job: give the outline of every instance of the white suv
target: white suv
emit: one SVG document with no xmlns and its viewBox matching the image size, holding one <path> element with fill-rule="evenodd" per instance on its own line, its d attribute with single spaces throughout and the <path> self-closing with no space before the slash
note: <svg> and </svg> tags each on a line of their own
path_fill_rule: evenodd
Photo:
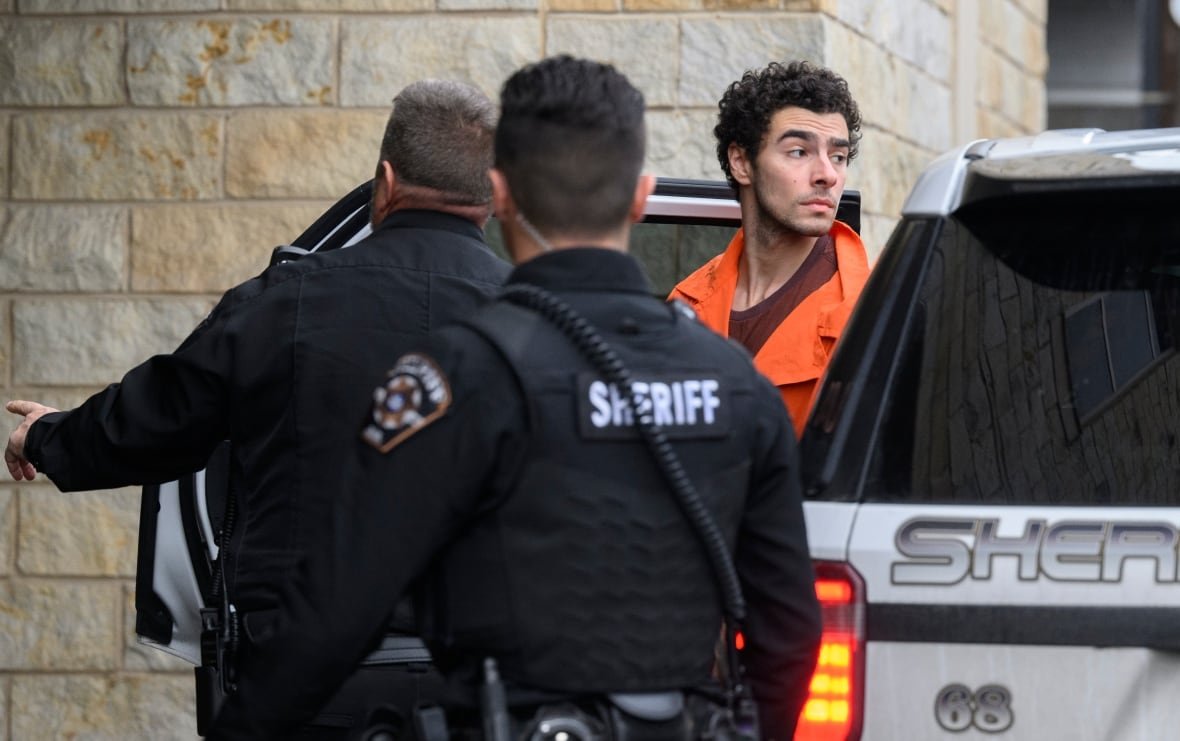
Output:
<svg viewBox="0 0 1180 741">
<path fill-rule="evenodd" d="M 937 159 L 916 183 L 832 360 L 802 441 L 808 532 L 829 630 L 798 738 L 914 741 L 925 739 L 1180 739 L 1180 352 L 1180 129 L 1159 131 L 1057 131 L 1022 139 L 977 142 Z"/>
</svg>

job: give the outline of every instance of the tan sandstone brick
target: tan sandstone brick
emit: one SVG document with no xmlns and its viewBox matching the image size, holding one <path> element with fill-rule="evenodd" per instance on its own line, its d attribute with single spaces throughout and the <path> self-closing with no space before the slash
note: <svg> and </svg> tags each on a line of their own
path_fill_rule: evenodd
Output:
<svg viewBox="0 0 1180 741">
<path fill-rule="evenodd" d="M 12 681 L 10 677 L 4 676 L 0 676 L 0 741 L 9 741 L 10 738 L 9 731 L 8 708 L 11 702 L 11 695 Z"/>
<path fill-rule="evenodd" d="M 1003 20 L 1006 32 L 1002 40 L 1004 53 L 1018 65 L 1023 67 L 1027 66 L 1028 59 L 1027 54 L 1029 50 L 1026 46 L 1025 29 L 1028 25 L 1035 25 L 1026 12 L 1017 2 L 1009 2 L 1003 8 Z"/>
<path fill-rule="evenodd" d="M 1035 133 L 1044 130 L 1047 124 L 1046 86 L 1043 78 L 1035 76 L 1026 76 L 1024 84 L 1023 106 L 1020 121 L 1028 133 Z"/>
<path fill-rule="evenodd" d="M 541 57 L 541 27 L 536 17 L 500 16 L 475 17 L 457 15 L 445 17 L 420 17 L 372 20 L 341 20 L 341 103 L 346 106 L 364 106 L 387 107 L 395 94 L 411 82 L 431 77 L 459 80 L 474 84 L 494 99 L 507 76 L 524 64 Z"/>
<path fill-rule="evenodd" d="M 740 77 L 745 70 L 764 67 L 769 61 L 802 58 L 823 64 L 822 55 L 826 20 L 811 15 L 778 13 L 767 15 L 685 19 L 681 22 L 679 105 L 713 107 L 729 84 Z"/>
<path fill-rule="evenodd" d="M 123 669 L 131 671 L 173 672 L 183 671 L 191 674 L 193 665 L 186 661 L 154 647 L 139 643 L 135 630 L 136 611 L 135 606 L 135 588 L 129 584 L 124 587 L 124 640 Z"/>
<path fill-rule="evenodd" d="M 954 53 L 953 42 L 953 26 L 951 16 L 945 11 L 922 0 L 914 0 L 911 13 L 900 18 L 899 31 L 902 41 L 900 45 L 902 56 L 909 62 L 944 83 L 949 81 L 953 66 Z"/>
<path fill-rule="evenodd" d="M 381 139 L 388 113 L 373 111 L 332 111 L 260 111 L 236 113 L 227 124 L 227 162 L 226 189 L 229 195 L 240 198 L 338 198 L 372 176 L 377 161 Z"/>
<path fill-rule="evenodd" d="M 908 99 L 905 106 L 900 105 L 899 97 L 909 90 L 899 84 L 898 76 L 905 64 L 871 41 L 838 26 L 833 26 L 825 34 L 825 57 L 834 61 L 836 71 L 847 80 L 851 94 L 858 103 L 864 125 L 878 125 L 884 128 L 891 128 L 894 122 L 902 121 L 908 108 Z"/>
<path fill-rule="evenodd" d="M 190 675 L 120 674 L 107 676 L 54 676 L 24 675 L 13 678 L 11 722 L 14 739 L 86 739 L 90 741 L 125 741 L 129 739 L 149 739 L 153 741 L 190 741 L 197 738 L 193 702 L 193 681 Z"/>
<path fill-rule="evenodd" d="M 333 20 L 329 18 L 256 17 L 227 20 L 141 20 L 128 23 L 127 79 L 133 104 L 155 106 L 323 105 L 335 101 Z"/>
<path fill-rule="evenodd" d="M 620 10 L 620 0 L 545 0 L 542 6 L 550 11 L 561 12 L 614 12 Z"/>
<path fill-rule="evenodd" d="M 437 0 L 439 11 L 472 11 L 479 10 L 488 11 L 519 10 L 532 11 L 537 9 L 539 0 Z"/>
<path fill-rule="evenodd" d="M 21 11 L 28 13 L 118 13 L 213 11 L 219 9 L 220 0 L 21 0 Z"/>
<path fill-rule="evenodd" d="M 0 201 L 9 198 L 9 152 L 10 130 L 10 116 L 0 114 Z"/>
<path fill-rule="evenodd" d="M 1005 118 L 996 111 L 982 107 L 977 110 L 977 131 L 980 138 L 1001 138 L 1017 136 L 1024 133 L 1015 123 Z"/>
<path fill-rule="evenodd" d="M 672 64 L 653 64 L 652 59 L 675 60 L 678 50 L 679 28 L 676 19 L 618 18 L 604 19 L 556 16 L 549 20 L 547 38 L 547 52 L 551 54 L 565 53 L 611 63 L 627 76 L 643 93 L 648 106 L 671 106 L 676 103 L 677 83 L 677 71 Z"/>
<path fill-rule="evenodd" d="M 34 19 L 12 17 L 0 21 L 0 83 L 0 105 L 35 106 L 74 105 L 113 105 L 125 102 L 120 69 L 122 42 L 119 24 L 115 21 L 95 22 Z"/>
<path fill-rule="evenodd" d="M 772 11 L 779 8 L 779 0 L 623 0 L 623 7 L 629 11 L 651 11 L 672 12 L 695 11 Z"/>
<path fill-rule="evenodd" d="M 977 103 L 997 111 L 1001 110 L 1004 95 L 1003 82 L 1005 61 L 995 50 L 983 45 L 979 51 L 979 84 L 976 96 Z"/>
<path fill-rule="evenodd" d="M 1008 0 L 992 0 L 978 3 L 979 35 L 981 43 L 993 46 L 1003 47 L 1007 32 L 1005 25 L 1005 8 Z"/>
<path fill-rule="evenodd" d="M 901 138 L 892 133 L 874 128 L 866 131 L 861 143 L 860 155 L 850 166 L 848 187 L 859 188 L 862 198 L 862 210 L 895 216 L 899 215 L 904 200 L 917 177 L 928 163 L 942 151 L 933 151 Z"/>
<path fill-rule="evenodd" d="M 875 264 L 898 222 L 898 218 L 894 216 L 884 216 L 872 214 L 862 214 L 861 223 L 861 235 L 871 267 Z"/>
<path fill-rule="evenodd" d="M 66 493 L 54 491 L 22 493 L 18 566 L 23 574 L 50 576 L 118 576 L 131 577 L 135 576 L 140 490 L 136 488 Z"/>
<path fill-rule="evenodd" d="M 192 199 L 217 197 L 221 189 L 221 118 L 212 115 L 189 113 L 123 113 L 89 112 L 85 114 L 61 113 L 19 115 L 14 119 L 12 190 L 14 198 L 115 200 L 132 199 Z"/>
<path fill-rule="evenodd" d="M 0 205 L 0 291 L 116 291 L 125 287 L 124 266 L 126 261 L 129 220 L 127 210 L 122 208 L 78 206 Z"/>
<path fill-rule="evenodd" d="M 1015 122 L 1022 122 L 1025 104 L 1026 81 L 1029 77 L 1022 68 L 1006 58 L 1002 58 L 1001 64 L 1002 88 L 1001 111 L 1006 117 Z"/>
<path fill-rule="evenodd" d="M 890 4 L 882 3 L 877 0 L 836 0 L 831 4 L 835 7 L 826 8 L 838 19 L 851 29 L 873 29 L 874 33 L 868 34 L 878 43 L 884 42 L 880 29 L 885 25 L 880 14 L 889 12 Z"/>
<path fill-rule="evenodd" d="M 17 512 L 17 500 L 14 487 L 0 487 L 0 577 L 12 575 L 15 555 Z"/>
<path fill-rule="evenodd" d="M 831 61 L 834 68 L 847 82 L 854 99 L 858 102 L 864 122 L 877 121 L 884 112 L 869 99 L 882 85 L 883 71 L 875 65 L 879 56 L 884 56 L 884 52 L 870 39 L 841 24 L 827 24 L 825 28 L 823 58 Z"/>
<path fill-rule="evenodd" d="M 77 582 L 38 579 L 0 582 L 0 629 L 0 670 L 111 670 L 117 668 L 119 652 L 112 638 L 118 634 L 121 592 L 118 582 Z"/>
<path fill-rule="evenodd" d="M 0 299 L 0 389 L 4 388 L 9 382 L 9 376 L 11 352 L 11 337 L 9 331 L 10 302 Z"/>
<path fill-rule="evenodd" d="M 434 0 L 335 0 L 330 7 L 335 12 L 362 11 L 409 12 L 431 10 L 435 7 Z M 326 9 L 325 0 L 227 0 L 226 9 L 240 11 L 322 11 Z"/>
<path fill-rule="evenodd" d="M 647 114 L 648 140 L 646 171 L 657 175 L 682 178 L 721 179 L 723 174 L 715 154 L 715 140 L 712 132 L 716 116 L 712 111 L 683 110 L 679 111 L 652 111 Z"/>
<path fill-rule="evenodd" d="M 898 129 L 907 139 L 918 142 L 936 152 L 943 152 L 952 146 L 953 110 L 951 87 L 940 81 L 932 78 L 907 66 L 900 70 L 899 84 L 905 87 L 904 99 L 907 104 L 902 113 L 909 120 L 909 125 Z"/>
<path fill-rule="evenodd" d="M 1022 5 L 1032 17 L 1044 23 L 1048 17 L 1048 0 L 1021 0 Z"/>
<path fill-rule="evenodd" d="M 132 367 L 154 354 L 172 351 L 210 311 L 213 301 L 208 299 L 32 299 L 15 301 L 13 309 L 14 343 L 14 383 L 46 386 L 63 385 L 75 386 L 104 384 L 118 380 Z"/>
<path fill-rule="evenodd" d="M 1033 75 L 1043 79 L 1048 69 L 1048 59 L 1046 29 L 1043 22 L 1024 16 L 1021 22 L 1021 31 L 1022 59 L 1025 69 Z"/>
<path fill-rule="evenodd" d="M 273 247 L 292 241 L 324 211 L 324 205 L 273 205 L 251 204 L 218 206 L 147 206 L 134 209 L 132 217 L 131 257 L 131 287 L 134 292 L 221 292 L 261 272 L 267 266 Z"/>
</svg>

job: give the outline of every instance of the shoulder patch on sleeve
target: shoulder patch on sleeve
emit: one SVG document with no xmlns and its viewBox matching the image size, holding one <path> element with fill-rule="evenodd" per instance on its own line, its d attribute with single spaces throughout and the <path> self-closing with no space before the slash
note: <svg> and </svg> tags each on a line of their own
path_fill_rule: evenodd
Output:
<svg viewBox="0 0 1180 741">
<path fill-rule="evenodd" d="M 389 372 L 385 384 L 374 390 L 371 416 L 362 432 L 362 440 L 384 453 L 388 452 L 415 433 L 444 415 L 451 404 L 452 396 L 447 377 L 431 357 L 418 353 L 411 353 L 401 357 Z"/>
</svg>

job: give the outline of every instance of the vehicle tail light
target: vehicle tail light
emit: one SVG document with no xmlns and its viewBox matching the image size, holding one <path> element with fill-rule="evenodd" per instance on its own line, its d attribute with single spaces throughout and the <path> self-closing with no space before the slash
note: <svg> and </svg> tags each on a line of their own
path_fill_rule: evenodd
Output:
<svg viewBox="0 0 1180 741">
<path fill-rule="evenodd" d="M 845 563 L 817 561 L 815 565 L 816 575 L 816 593 L 821 606 L 823 625 L 822 643 L 816 669 L 811 681 L 809 694 L 797 726 L 795 741 L 859 741 L 862 726 L 864 679 L 864 615 L 865 597 L 863 581 L 853 568 Z"/>
</svg>

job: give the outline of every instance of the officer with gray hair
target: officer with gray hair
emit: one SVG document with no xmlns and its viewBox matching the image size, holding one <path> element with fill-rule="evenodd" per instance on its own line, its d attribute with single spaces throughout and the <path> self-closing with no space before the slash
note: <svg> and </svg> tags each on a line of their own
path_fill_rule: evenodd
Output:
<svg viewBox="0 0 1180 741">
<path fill-rule="evenodd" d="M 209 633 L 226 638 L 218 644 L 215 686 L 198 687 L 198 700 L 272 672 L 249 658 L 285 618 L 281 587 L 322 539 L 335 540 L 334 513 L 345 501 L 341 465 L 353 447 L 355 423 L 366 416 L 369 401 L 355 391 L 378 382 L 387 366 L 426 331 L 466 316 L 489 297 L 508 273 L 508 265 L 491 253 L 482 230 L 491 214 L 490 166 L 495 119 L 495 105 L 476 88 L 455 82 L 432 80 L 410 84 L 394 98 L 372 185 L 371 235 L 355 245 L 278 264 L 226 293 L 205 321 L 172 353 L 153 357 L 75 409 L 61 412 L 30 401 L 9 401 L 7 410 L 24 418 L 8 440 L 4 461 L 17 482 L 44 473 L 63 491 L 166 482 L 205 466 L 216 446 L 229 439 L 229 488 L 237 517 L 227 519 L 217 571 L 224 580 L 224 597 L 213 595 L 221 616 Z M 391 726 L 438 682 L 409 612 L 391 610 L 339 678 L 351 677 L 335 698 L 323 694 L 314 704 L 285 709 L 293 738 L 344 738 L 368 725 L 373 704 L 389 704 Z M 399 652 L 413 662 L 359 661 L 389 633 L 418 650 Z"/>
</svg>

